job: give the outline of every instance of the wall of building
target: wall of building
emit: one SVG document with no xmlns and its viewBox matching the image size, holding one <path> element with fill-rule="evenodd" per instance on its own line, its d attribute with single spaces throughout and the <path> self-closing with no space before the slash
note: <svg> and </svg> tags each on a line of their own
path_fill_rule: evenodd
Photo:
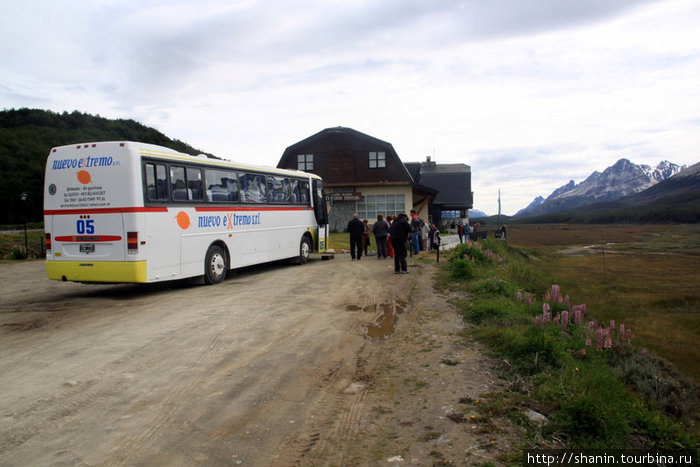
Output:
<svg viewBox="0 0 700 467">
<path fill-rule="evenodd" d="M 404 195 L 404 205 L 393 212 L 378 212 L 383 215 L 404 213 L 408 214 L 412 208 L 412 188 L 409 186 L 368 186 L 359 188 L 355 187 L 336 187 L 327 189 L 326 194 L 347 192 L 360 193 L 364 196 L 383 195 Z M 341 232 L 345 230 L 354 213 L 358 212 L 358 201 L 332 201 L 328 203 L 329 213 L 329 225 L 331 231 Z M 371 224 L 376 220 L 376 216 L 367 216 Z"/>
</svg>

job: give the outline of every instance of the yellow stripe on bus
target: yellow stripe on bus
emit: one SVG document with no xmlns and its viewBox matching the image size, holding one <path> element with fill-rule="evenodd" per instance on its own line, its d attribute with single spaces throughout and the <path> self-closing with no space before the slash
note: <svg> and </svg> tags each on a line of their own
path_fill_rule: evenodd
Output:
<svg viewBox="0 0 700 467">
<path fill-rule="evenodd" d="M 120 282 L 143 283 L 147 283 L 146 265 L 146 261 L 130 262 L 100 262 L 78 261 L 59 261 L 47 260 L 45 263 L 48 276 L 49 279 L 58 280 L 64 280 L 78 282 Z"/>
</svg>

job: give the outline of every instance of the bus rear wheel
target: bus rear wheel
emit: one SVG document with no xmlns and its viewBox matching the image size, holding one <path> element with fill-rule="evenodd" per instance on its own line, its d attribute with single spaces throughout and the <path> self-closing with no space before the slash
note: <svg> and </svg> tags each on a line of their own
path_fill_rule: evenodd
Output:
<svg viewBox="0 0 700 467">
<path fill-rule="evenodd" d="M 214 285 L 222 282 L 226 276 L 227 270 L 227 261 L 226 254 L 222 248 L 213 244 L 209 248 L 205 257 L 205 270 L 204 279 L 207 284 Z"/>
</svg>

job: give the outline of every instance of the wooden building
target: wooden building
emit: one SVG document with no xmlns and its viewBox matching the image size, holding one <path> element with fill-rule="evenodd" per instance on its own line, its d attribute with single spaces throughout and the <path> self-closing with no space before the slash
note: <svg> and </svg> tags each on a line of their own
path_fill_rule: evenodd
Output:
<svg viewBox="0 0 700 467">
<path fill-rule="evenodd" d="M 427 222 L 435 212 L 433 202 L 439 195 L 439 184 L 430 186 L 423 184 L 411 174 L 390 143 L 346 127 L 333 127 L 322 131 L 288 147 L 284 152 L 277 167 L 289 169 L 296 169 L 316 173 L 322 177 L 328 198 L 330 229 L 336 231 L 343 231 L 356 211 L 362 219 L 376 220 L 377 214 L 383 215 L 405 213 L 414 210 Z M 469 172 L 468 186 L 463 186 L 471 193 Z"/>
<path fill-rule="evenodd" d="M 464 164 L 437 164 L 428 157 L 425 162 L 415 163 L 404 163 L 413 179 L 423 186 L 439 190 L 430 208 L 431 221 L 438 225 L 442 223 L 448 225 L 452 222 L 463 223 L 468 222 L 468 210 L 473 208 L 473 193 L 471 189 L 471 166 Z"/>
</svg>

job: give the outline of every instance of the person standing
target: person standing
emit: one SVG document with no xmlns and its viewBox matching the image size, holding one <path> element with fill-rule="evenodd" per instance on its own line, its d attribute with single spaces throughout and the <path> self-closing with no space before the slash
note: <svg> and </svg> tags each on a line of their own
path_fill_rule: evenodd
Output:
<svg viewBox="0 0 700 467">
<path fill-rule="evenodd" d="M 360 260 L 362 255 L 362 238 L 365 228 L 363 222 L 359 220 L 359 215 L 355 213 L 352 220 L 349 223 L 347 227 L 350 237 L 350 247 L 351 257 L 354 262 L 355 259 Z"/>
<path fill-rule="evenodd" d="M 464 243 L 465 228 L 463 224 L 460 223 L 458 227 L 458 234 L 460 243 Z"/>
<path fill-rule="evenodd" d="M 406 258 L 407 254 L 406 247 L 406 243 L 411 232 L 411 227 L 407 220 L 406 214 L 401 213 L 393 222 L 390 228 L 390 233 L 394 250 L 394 260 L 395 274 L 407 274 L 407 262 Z"/>
<path fill-rule="evenodd" d="M 362 248 L 365 256 L 368 257 L 369 255 L 368 248 L 371 244 L 369 235 L 371 230 L 370 230 L 368 222 L 368 219 L 363 219 L 364 230 L 362 236 Z"/>
<path fill-rule="evenodd" d="M 394 258 L 394 253 L 393 246 L 390 235 L 388 235 L 387 238 L 387 253 L 389 258 Z M 396 216 L 394 215 L 387 215 L 386 221 L 389 226 L 389 230 L 393 221 Z"/>
<path fill-rule="evenodd" d="M 410 226 L 412 230 L 412 240 L 413 254 L 418 254 L 420 251 L 420 243 L 421 225 L 422 221 L 417 214 L 415 210 L 410 210 L 411 216 Z"/>
<path fill-rule="evenodd" d="M 372 230 L 375 237 L 377 248 L 377 259 L 386 259 L 388 254 L 387 247 L 387 239 L 389 230 L 389 226 L 387 222 L 383 219 L 383 215 L 379 214 L 377 217 L 377 221 L 373 224 Z"/>
<path fill-rule="evenodd" d="M 422 222 L 421 226 L 420 239 L 420 246 L 422 251 L 426 251 L 429 250 L 429 246 L 430 246 L 428 242 L 429 234 L 429 228 L 427 224 L 428 223 Z"/>
<path fill-rule="evenodd" d="M 436 248 L 435 235 L 436 232 L 439 232 L 435 225 L 434 224 L 430 224 L 429 231 L 429 238 L 430 250 L 435 250 Z"/>
</svg>

